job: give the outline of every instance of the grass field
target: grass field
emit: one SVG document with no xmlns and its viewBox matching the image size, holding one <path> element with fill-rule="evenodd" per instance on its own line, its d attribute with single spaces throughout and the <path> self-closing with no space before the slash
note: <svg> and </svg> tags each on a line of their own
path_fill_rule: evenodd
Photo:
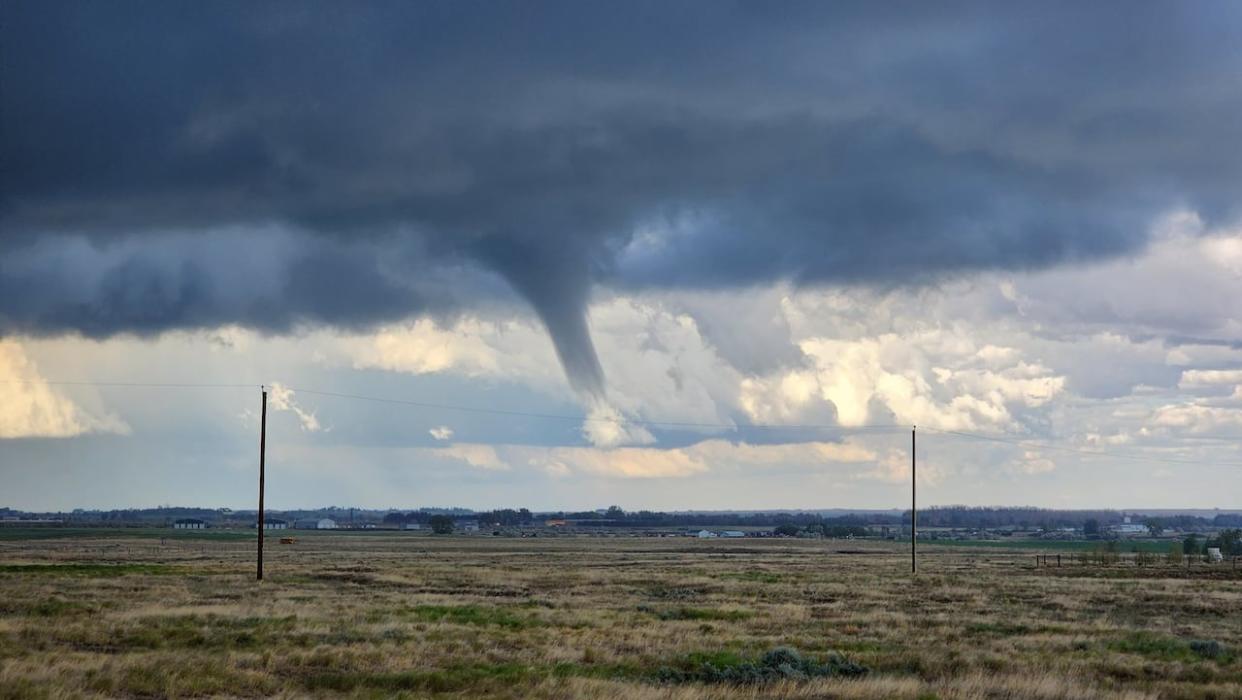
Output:
<svg viewBox="0 0 1242 700">
<path fill-rule="evenodd" d="M 284 547 L 269 539 L 267 581 L 253 582 L 253 533 L 210 539 L 133 537 L 131 533 L 55 538 L 0 539 L 0 697 L 130 696 L 135 697 L 272 696 L 622 698 L 1222 698 L 1242 696 L 1242 573 L 1225 566 L 1120 563 L 1035 568 L 1031 550 L 927 545 L 918 577 L 908 572 L 908 550 L 892 544 L 803 540 L 748 540 L 438 537 L 416 534 L 316 534 Z"/>
<path fill-rule="evenodd" d="M 1106 543 L 1099 540 L 1056 540 L 1022 539 L 968 540 L 946 540 L 938 540 L 935 545 L 945 547 L 967 547 L 989 549 L 1016 550 L 1029 550 L 1033 552 L 1089 552 L 1102 549 Z M 1182 546 L 1180 541 L 1175 542 L 1165 539 L 1132 539 L 1115 541 L 1116 552 L 1125 553 L 1140 551 L 1155 554 L 1166 554 L 1172 545 Z"/>
</svg>

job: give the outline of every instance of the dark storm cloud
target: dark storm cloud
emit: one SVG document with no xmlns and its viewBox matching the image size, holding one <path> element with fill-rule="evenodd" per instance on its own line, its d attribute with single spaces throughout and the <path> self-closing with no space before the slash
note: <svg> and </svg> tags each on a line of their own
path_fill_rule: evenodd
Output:
<svg viewBox="0 0 1242 700">
<path fill-rule="evenodd" d="M 475 302 L 481 293 L 457 273 L 472 269 L 494 272 L 536 308 L 575 387 L 599 394 L 603 381 L 583 316 L 591 285 L 731 287 L 787 278 L 798 283 L 907 284 L 969 269 L 1038 267 L 1123 253 L 1142 247 L 1152 220 L 1176 207 L 1194 208 L 1210 225 L 1236 219 L 1242 174 L 1239 8 L 1231 3 L 974 5 L 675 3 L 9 3 L 3 7 L 3 170 L 0 176 L 0 332 L 112 334 L 238 323 L 279 331 L 302 324 L 365 325 Z"/>
</svg>

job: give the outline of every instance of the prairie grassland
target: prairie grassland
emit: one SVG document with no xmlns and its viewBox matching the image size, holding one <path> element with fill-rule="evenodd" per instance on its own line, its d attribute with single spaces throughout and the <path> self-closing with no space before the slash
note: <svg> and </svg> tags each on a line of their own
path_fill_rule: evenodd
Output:
<svg viewBox="0 0 1242 700">
<path fill-rule="evenodd" d="M 907 553 L 901 547 L 828 541 L 558 538 L 514 539 L 376 533 L 372 535 L 299 534 L 297 545 L 268 544 L 266 582 L 253 582 L 253 541 L 169 539 L 9 539 L 0 545 L 0 697 L 423 696 L 526 698 L 1067 698 L 1242 698 L 1242 570 L 1123 565 L 1035 568 L 1029 552 L 927 548 L 918 577 L 909 575 Z M 742 669 L 776 647 L 792 647 L 814 662 L 865 665 L 865 676 L 833 675 L 755 683 L 705 682 L 702 669 Z"/>
</svg>

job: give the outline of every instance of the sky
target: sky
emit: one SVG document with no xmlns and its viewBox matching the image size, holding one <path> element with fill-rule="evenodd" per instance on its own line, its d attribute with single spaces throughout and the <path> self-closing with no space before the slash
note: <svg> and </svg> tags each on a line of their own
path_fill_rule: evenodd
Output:
<svg viewBox="0 0 1242 700">
<path fill-rule="evenodd" d="M 0 154 L 0 504 L 31 510 L 176 505 L 253 507 L 261 385 L 269 387 L 268 506 L 280 509 L 323 505 L 669 509 L 900 508 L 909 503 L 911 427 L 917 425 L 921 504 L 1238 508 L 1242 483 L 1242 177 L 1242 7 L 1234 3 L 620 3 L 18 2 L 0 6 Z"/>
</svg>

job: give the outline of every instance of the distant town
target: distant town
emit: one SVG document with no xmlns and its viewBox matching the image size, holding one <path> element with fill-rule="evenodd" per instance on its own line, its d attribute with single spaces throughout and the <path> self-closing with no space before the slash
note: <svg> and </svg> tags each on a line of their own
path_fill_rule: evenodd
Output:
<svg viewBox="0 0 1242 700">
<path fill-rule="evenodd" d="M 853 539 L 908 539 L 910 516 L 909 510 L 735 511 L 627 511 L 617 506 L 587 511 L 536 512 L 525 508 L 478 511 L 463 508 L 367 509 L 335 506 L 315 509 L 265 512 L 263 524 L 267 530 L 381 530 L 488 536 L 529 537 L 570 535 L 722 538 L 781 537 Z M 1237 544 L 1242 511 L 1162 510 L 1137 511 L 1044 509 L 1031 507 L 948 507 L 932 507 L 918 512 L 918 540 L 982 540 L 1027 539 L 1051 540 L 1200 539 L 1205 543 L 1223 542 L 1225 550 L 1242 549 Z M 256 510 L 161 507 L 142 509 L 96 510 L 77 509 L 70 512 L 29 512 L 0 507 L 0 527 L 167 528 L 175 530 L 254 529 L 259 525 Z"/>
</svg>

